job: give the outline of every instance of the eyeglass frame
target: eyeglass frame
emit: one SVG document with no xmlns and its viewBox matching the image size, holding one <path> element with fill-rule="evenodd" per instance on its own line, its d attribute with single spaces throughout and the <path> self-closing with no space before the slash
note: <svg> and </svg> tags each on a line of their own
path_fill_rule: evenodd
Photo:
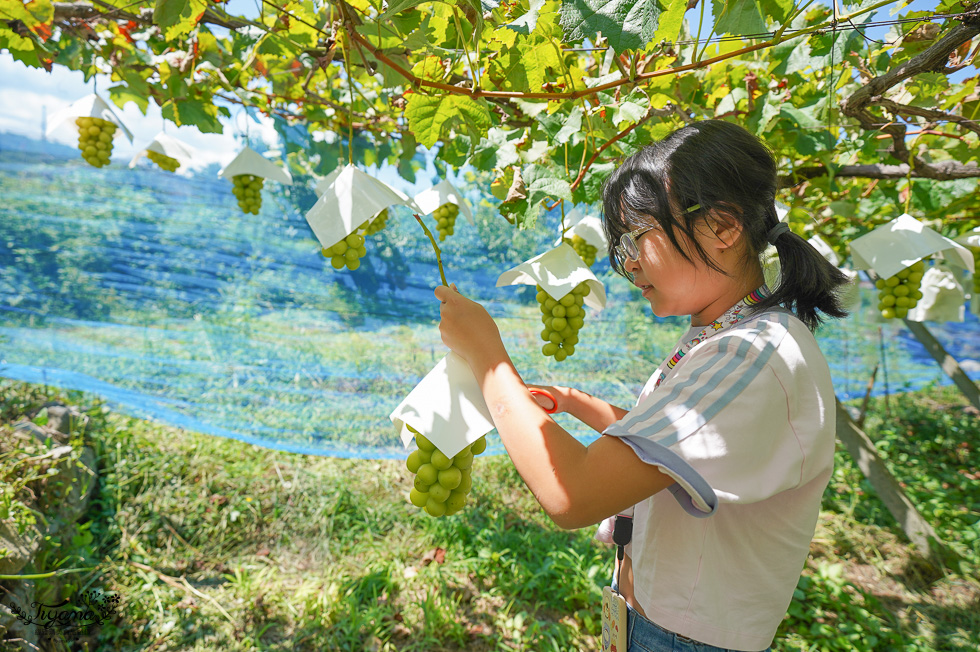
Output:
<svg viewBox="0 0 980 652">
<path fill-rule="evenodd" d="M 623 233 L 620 237 L 620 243 L 612 248 L 617 261 L 620 273 L 632 280 L 632 274 L 625 270 L 625 266 L 626 262 L 638 260 L 640 254 L 637 240 L 645 233 L 656 228 L 655 226 L 648 227 L 644 226 L 629 232 Z M 701 208 L 700 204 L 695 204 L 684 211 L 685 214 L 693 212 Z"/>
</svg>

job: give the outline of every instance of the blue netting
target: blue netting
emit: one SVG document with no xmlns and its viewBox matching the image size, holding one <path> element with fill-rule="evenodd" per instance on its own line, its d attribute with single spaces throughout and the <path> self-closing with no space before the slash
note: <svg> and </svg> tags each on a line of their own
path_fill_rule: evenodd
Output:
<svg viewBox="0 0 980 652">
<path fill-rule="evenodd" d="M 431 289 L 440 281 L 431 248 L 409 213 L 395 210 L 388 230 L 368 240 L 369 254 L 357 272 L 335 272 L 322 257 L 302 215 L 316 199 L 308 189 L 267 190 L 260 216 L 241 215 L 230 192 L 230 183 L 209 176 L 186 179 L 154 170 L 92 169 L 75 160 L 28 164 L 5 161 L 0 156 L 0 376 L 97 394 L 122 412 L 205 433 L 301 453 L 371 458 L 405 455 L 387 416 L 444 353 L 435 323 L 438 311 Z M 655 320 L 633 289 L 601 263 L 595 268 L 609 290 L 609 306 L 600 316 L 589 315 L 574 357 L 558 364 L 539 355 L 539 317 L 529 289 L 494 288 L 497 274 L 551 245 L 557 216 L 549 216 L 539 231 L 516 233 L 490 207 L 483 207 L 476 228 L 461 221 L 443 248 L 448 277 L 466 294 L 485 303 L 497 320 L 518 367 L 529 381 L 577 386 L 621 405 L 629 405 L 646 378 L 684 329 L 680 320 Z M 819 332 L 841 398 L 861 396 L 884 341 L 890 391 L 947 381 L 927 353 L 900 324 L 875 324 L 867 306 L 851 318 Z M 929 324 L 937 336 L 960 360 L 980 360 L 980 328 L 972 315 L 966 324 Z M 562 416 L 561 422 L 585 442 L 595 435 Z M 885 389 L 880 372 L 877 393 Z M 966 365 L 976 375 L 980 364 Z"/>
</svg>

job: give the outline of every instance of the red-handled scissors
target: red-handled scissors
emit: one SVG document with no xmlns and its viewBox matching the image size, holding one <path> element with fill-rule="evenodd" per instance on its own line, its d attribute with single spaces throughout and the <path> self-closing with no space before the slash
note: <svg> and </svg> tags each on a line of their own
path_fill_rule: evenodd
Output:
<svg viewBox="0 0 980 652">
<path fill-rule="evenodd" d="M 541 389 L 531 388 L 529 390 L 532 395 L 537 395 L 545 397 L 551 401 L 552 405 L 550 408 L 544 407 L 545 411 L 550 414 L 556 413 L 558 407 L 557 402 L 555 398 L 550 392 Z"/>
</svg>

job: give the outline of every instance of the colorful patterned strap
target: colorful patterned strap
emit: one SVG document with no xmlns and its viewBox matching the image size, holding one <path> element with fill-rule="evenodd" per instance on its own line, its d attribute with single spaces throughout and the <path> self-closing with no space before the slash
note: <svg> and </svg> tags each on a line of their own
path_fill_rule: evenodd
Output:
<svg viewBox="0 0 980 652">
<path fill-rule="evenodd" d="M 772 294 L 766 286 L 762 286 L 749 294 L 728 310 L 720 317 L 700 331 L 695 337 L 684 344 L 678 345 L 677 349 L 667 362 L 666 367 L 658 379 L 655 386 L 659 386 L 666 377 L 668 371 L 672 370 L 676 365 L 692 348 L 718 331 L 736 324 L 743 316 L 743 310 L 755 305 Z"/>
</svg>

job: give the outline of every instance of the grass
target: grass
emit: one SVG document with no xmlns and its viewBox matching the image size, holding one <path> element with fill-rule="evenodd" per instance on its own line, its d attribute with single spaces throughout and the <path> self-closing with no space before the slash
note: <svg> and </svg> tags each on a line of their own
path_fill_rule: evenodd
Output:
<svg viewBox="0 0 980 652">
<path fill-rule="evenodd" d="M 477 457 L 471 502 L 457 517 L 432 519 L 406 501 L 412 477 L 399 460 L 370 461 L 301 456 L 166 427 L 116 414 L 86 394 L 62 397 L 84 408 L 90 419 L 86 438 L 96 452 L 100 472 L 97 491 L 71 545 L 64 545 L 22 574 L 69 566 L 92 567 L 60 591 L 102 588 L 121 597 L 116 619 L 79 643 L 80 649 L 147 650 L 597 650 L 599 598 L 611 568 L 612 550 L 592 540 L 592 530 L 558 531 L 542 513 L 505 456 Z M 980 429 L 977 416 L 952 390 L 934 388 L 890 402 L 890 417 L 881 400 L 873 402 L 866 426 L 915 503 L 962 560 L 956 568 L 932 568 L 898 534 L 900 530 L 842 451 L 839 455 L 809 559 L 777 641 L 776 650 L 975 650 L 980 648 L 980 549 L 977 542 L 980 490 L 973 471 L 980 466 Z M 33 416 L 50 395 L 43 388 L 0 381 L 0 437 L 18 417 Z M 1 458 L 0 473 L 7 477 L 12 459 Z"/>
</svg>

